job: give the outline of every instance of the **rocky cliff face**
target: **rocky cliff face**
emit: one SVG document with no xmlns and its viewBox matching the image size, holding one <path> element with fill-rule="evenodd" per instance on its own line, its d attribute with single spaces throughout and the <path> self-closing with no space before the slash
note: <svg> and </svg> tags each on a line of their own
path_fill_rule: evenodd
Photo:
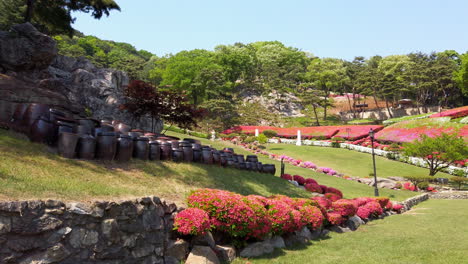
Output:
<svg viewBox="0 0 468 264">
<path fill-rule="evenodd" d="M 299 102 L 298 98 L 292 94 L 287 93 L 285 94 L 280 94 L 274 91 L 266 95 L 262 95 L 250 92 L 245 92 L 240 95 L 240 98 L 245 102 L 252 103 L 257 102 L 264 106 L 273 113 L 288 117 L 300 117 L 305 115 L 300 112 L 304 109 Z"/>
<path fill-rule="evenodd" d="M 31 25 L 27 23 L 13 26 L 9 32 L 0 32 L 0 100 L 22 103 L 42 103 L 66 109 L 78 115 L 82 115 L 86 113 L 92 113 L 93 117 L 98 119 L 107 118 L 118 120 L 138 128 L 147 130 L 151 130 L 151 119 L 146 117 L 136 121 L 131 114 L 120 110 L 119 106 L 125 102 L 123 92 L 130 79 L 125 72 L 109 69 L 98 68 L 84 58 L 77 59 L 58 55 L 55 41 L 50 37 L 39 32 Z M 156 127 L 156 131 L 162 131 L 162 122 L 158 121 Z"/>
</svg>

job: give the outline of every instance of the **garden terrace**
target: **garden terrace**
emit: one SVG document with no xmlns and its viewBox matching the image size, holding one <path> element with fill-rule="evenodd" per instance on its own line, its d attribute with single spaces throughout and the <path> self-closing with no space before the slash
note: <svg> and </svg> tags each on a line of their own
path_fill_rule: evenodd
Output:
<svg viewBox="0 0 468 264">
<path fill-rule="evenodd" d="M 135 160 L 129 163 L 121 164 L 113 162 L 102 162 L 64 159 L 51 152 L 47 146 L 28 142 L 23 136 L 0 129 L 0 183 L 2 187 L 0 199 L 27 199 L 54 198 L 66 200 L 109 199 L 116 199 L 139 196 L 143 196 L 156 193 L 165 198 L 179 202 L 183 201 L 187 193 L 196 188 L 217 188 L 236 192 L 244 195 L 253 194 L 268 196 L 274 194 L 283 194 L 292 197 L 310 197 L 310 193 L 271 175 L 191 163 L 155 162 Z M 287 173 L 298 174 L 308 178 L 312 177 L 322 184 L 343 190 L 346 198 L 350 198 L 371 195 L 373 191 L 371 187 L 354 182 L 318 173 L 302 168 L 287 166 Z M 203 144 L 210 144 L 216 148 L 232 147 L 237 153 L 246 155 L 251 153 L 230 143 L 200 139 Z M 395 200 L 401 201 L 415 194 L 407 191 L 382 190 L 382 194 Z M 275 164 L 278 169 L 280 162 L 259 156 L 259 162 Z M 167 134 L 174 136 L 185 137 L 181 134 L 171 132 Z"/>
<path fill-rule="evenodd" d="M 316 263 L 332 264 L 336 263 L 349 264 L 360 263 L 364 264 L 385 263 L 397 264 L 402 263 L 446 264 L 461 263 L 466 259 L 466 248 L 468 248 L 468 225 L 463 221 L 454 221 L 454 219 L 466 219 L 468 215 L 468 200 L 430 200 L 416 206 L 410 211 L 404 214 L 388 217 L 382 220 L 374 221 L 360 227 L 359 231 L 341 234 L 335 233 L 330 233 L 330 237 L 313 241 L 307 247 L 299 246 L 291 248 L 275 250 L 272 254 L 253 259 L 247 261 L 253 264 L 267 264 L 311 263 L 311 259 Z M 246 259 L 237 259 L 233 264 L 241 264 L 246 263 Z"/>
<path fill-rule="evenodd" d="M 375 134 L 376 140 L 383 142 L 393 142 L 400 143 L 411 142 L 418 139 L 422 133 L 430 137 L 434 137 L 444 133 L 457 133 L 465 139 L 465 141 L 468 141 L 468 125 L 451 122 L 448 117 L 441 117 L 439 118 L 430 118 L 413 120 L 403 121 L 384 128 L 384 129 Z"/>
</svg>

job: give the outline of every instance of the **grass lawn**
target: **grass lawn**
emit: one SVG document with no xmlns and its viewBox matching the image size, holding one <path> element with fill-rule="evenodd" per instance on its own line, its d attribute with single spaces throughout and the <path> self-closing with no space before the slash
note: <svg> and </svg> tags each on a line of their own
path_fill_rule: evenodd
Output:
<svg viewBox="0 0 468 264">
<path fill-rule="evenodd" d="M 310 197 L 309 193 L 288 183 L 280 178 L 271 175 L 192 163 L 155 162 L 135 160 L 127 164 L 120 164 L 113 162 L 71 160 L 59 157 L 44 145 L 31 143 L 23 137 L 11 132 L 0 129 L 0 199 L 40 199 L 53 198 L 67 200 L 109 199 L 120 199 L 150 195 L 154 195 L 181 203 L 185 198 L 189 191 L 203 187 L 223 189 L 243 194 L 255 194 L 267 196 L 275 194 L 282 194 L 294 197 Z M 330 176 L 314 173 L 309 170 L 298 168 L 288 167 L 288 172 L 316 178 L 320 183 L 342 189 L 346 197 L 371 196 L 374 190 L 368 186 Z M 383 190 L 383 194 L 395 200 L 403 200 L 416 194 L 406 191 Z M 233 144 L 223 142 L 212 142 L 208 140 L 202 140 L 204 144 L 210 144 L 219 149 Z M 269 159 L 259 158 L 263 163 L 275 163 L 279 169 L 279 162 L 273 162 Z M 234 146 L 238 153 L 246 154 L 250 153 Z M 187 136 L 171 133 L 182 138 Z"/>
<path fill-rule="evenodd" d="M 384 219 L 371 222 L 356 231 L 342 234 L 332 233 L 329 238 L 313 241 L 307 246 L 292 248 L 284 250 L 277 250 L 270 255 L 255 259 L 238 259 L 233 263 L 238 264 L 249 263 L 253 264 L 308 263 L 333 264 L 337 263 L 346 264 L 369 264 L 380 263 L 399 264 L 403 263 L 420 264 L 443 264 L 468 263 L 468 226 L 465 221 L 468 217 L 468 200 L 430 200 L 420 204 L 405 214 L 388 217 Z"/>
<path fill-rule="evenodd" d="M 346 149 L 312 146 L 299 146 L 288 144 L 269 144 L 267 150 L 276 154 L 282 154 L 306 161 L 310 161 L 321 167 L 329 167 L 347 175 L 357 177 L 364 177 L 369 176 L 369 173 L 373 172 L 372 156 L 369 154 Z M 376 159 L 377 177 L 384 177 L 397 176 L 402 177 L 415 175 L 428 176 L 429 170 L 401 162 L 390 160 L 376 155 Z M 450 178 L 450 175 L 445 173 L 439 173 L 435 176 Z"/>
</svg>

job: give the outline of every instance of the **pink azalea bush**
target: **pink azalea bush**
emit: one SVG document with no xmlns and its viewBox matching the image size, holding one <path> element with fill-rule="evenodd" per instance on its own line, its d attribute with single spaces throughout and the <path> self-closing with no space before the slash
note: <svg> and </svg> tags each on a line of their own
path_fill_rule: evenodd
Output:
<svg viewBox="0 0 468 264">
<path fill-rule="evenodd" d="M 330 224 L 333 225 L 341 225 L 345 220 L 345 219 L 340 213 L 334 212 L 329 212 L 327 215 L 327 219 Z"/>
<path fill-rule="evenodd" d="M 333 211 L 334 212 L 339 213 L 341 216 L 346 217 L 352 216 L 356 214 L 357 208 L 353 202 L 349 200 L 345 199 L 341 199 L 334 202 L 332 202 L 331 208 Z"/>
<path fill-rule="evenodd" d="M 305 178 L 299 175 L 294 175 L 293 178 L 293 180 L 297 182 L 300 185 L 304 185 L 306 181 Z"/>
<path fill-rule="evenodd" d="M 210 220 L 208 214 L 203 210 L 196 208 L 189 208 L 182 211 L 177 214 L 174 220 L 174 229 L 179 233 L 183 235 L 202 235 L 211 230 Z"/>
<path fill-rule="evenodd" d="M 305 185 L 305 189 L 311 192 L 319 193 L 323 193 L 323 191 L 321 187 L 317 184 L 311 183 Z"/>
</svg>

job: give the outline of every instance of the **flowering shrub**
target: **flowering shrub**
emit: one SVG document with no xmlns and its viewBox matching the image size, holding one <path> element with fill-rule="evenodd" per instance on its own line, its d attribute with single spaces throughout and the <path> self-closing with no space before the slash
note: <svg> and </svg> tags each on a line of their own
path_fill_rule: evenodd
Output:
<svg viewBox="0 0 468 264">
<path fill-rule="evenodd" d="M 299 185 L 303 185 L 305 184 L 305 180 L 302 176 L 298 175 L 294 175 L 293 178 L 294 181 L 298 182 Z"/>
<path fill-rule="evenodd" d="M 326 198 L 333 202 L 340 200 L 341 198 L 343 198 L 338 195 L 334 193 L 326 193 L 324 194 Z"/>
<path fill-rule="evenodd" d="M 307 178 L 305 181 L 305 184 L 317 184 L 319 183 L 315 180 L 311 178 Z"/>
<path fill-rule="evenodd" d="M 304 168 L 315 169 L 318 167 L 313 163 L 309 161 L 306 161 L 302 163 L 302 165 Z"/>
<path fill-rule="evenodd" d="M 294 179 L 293 178 L 290 174 L 284 174 L 280 176 L 282 177 L 280 178 L 282 178 L 289 181 Z"/>
<path fill-rule="evenodd" d="M 364 207 L 370 211 L 370 216 L 377 217 L 383 213 L 383 209 L 382 208 L 378 202 L 372 201 L 367 203 L 363 206 L 361 207 Z"/>
<path fill-rule="evenodd" d="M 273 233 L 279 235 L 285 232 L 290 232 L 295 231 L 298 225 L 302 225 L 300 213 L 296 210 L 292 209 L 290 205 L 283 201 L 279 199 L 267 199 L 267 211 L 269 219 L 271 222 L 271 229 Z"/>
<path fill-rule="evenodd" d="M 367 137 L 371 128 L 376 132 L 377 132 L 383 129 L 385 127 L 378 125 L 360 125 L 356 126 L 342 126 L 338 127 L 340 131 L 334 136 L 350 140 L 356 140 Z"/>
<path fill-rule="evenodd" d="M 243 237 L 247 238 L 251 237 L 260 238 L 265 235 L 270 231 L 269 221 L 266 220 L 267 211 L 261 202 L 254 199 L 248 199 L 240 195 L 226 191 L 210 189 L 200 189 L 191 193 L 188 198 L 188 205 L 191 207 L 199 208 L 208 213 L 212 220 L 212 225 L 218 230 L 223 231 L 229 234 L 233 237 Z"/>
<path fill-rule="evenodd" d="M 354 201 L 357 202 L 357 206 L 359 207 L 364 205 L 369 202 L 374 201 L 376 200 L 374 198 L 366 197 L 358 197 L 360 198 L 355 198 Z"/>
<path fill-rule="evenodd" d="M 385 209 L 385 210 L 389 211 L 393 209 L 393 203 L 390 201 L 386 204 Z"/>
<path fill-rule="evenodd" d="M 393 205 L 393 210 L 399 213 L 400 213 L 403 208 L 403 205 L 399 204 L 397 204 L 397 203 Z"/>
<path fill-rule="evenodd" d="M 439 136 L 443 133 L 451 134 L 456 132 L 460 136 L 468 140 L 468 125 L 450 122 L 449 118 L 440 117 L 442 118 L 433 118 L 403 121 L 387 127 L 377 133 L 375 137 L 378 141 L 393 142 L 403 143 L 404 142 L 411 142 L 419 139 L 421 134 L 427 135 L 430 138 Z"/>
<path fill-rule="evenodd" d="M 385 208 L 388 202 L 390 201 L 389 198 L 383 197 L 379 197 L 375 199 L 380 205 L 383 208 Z"/>
<path fill-rule="evenodd" d="M 339 196 L 341 200 L 342 197 L 343 199 L 343 195 L 341 191 L 335 188 L 331 187 L 327 187 L 327 193 L 333 193 Z"/>
<path fill-rule="evenodd" d="M 332 203 L 330 200 L 324 197 L 318 196 L 310 198 L 315 201 L 322 207 L 326 209 L 329 209 L 331 207 Z"/>
<path fill-rule="evenodd" d="M 327 192 L 328 187 L 324 185 L 319 185 L 321 188 L 323 192 L 323 193 L 327 193 L 328 191 Z"/>
<path fill-rule="evenodd" d="M 334 170 L 330 168 L 324 167 L 322 167 L 318 168 L 322 171 L 320 172 L 330 175 L 334 175 L 338 173 Z"/>
<path fill-rule="evenodd" d="M 307 226 L 313 230 L 314 230 L 322 226 L 324 219 L 324 217 L 320 209 L 314 206 L 307 205 L 299 208 L 298 210 L 301 215 L 301 220 L 303 225 Z"/>
<path fill-rule="evenodd" d="M 309 192 L 323 193 L 323 192 L 322 188 L 317 184 L 311 183 L 310 184 L 306 184 L 305 186 L 306 190 L 311 191 Z"/>
<path fill-rule="evenodd" d="M 407 190 L 413 191 L 417 191 L 417 187 L 413 184 L 409 182 L 405 182 L 404 184 L 403 182 L 403 188 Z"/>
<path fill-rule="evenodd" d="M 211 227 L 210 222 L 209 216 L 204 210 L 196 208 L 189 208 L 184 210 L 177 214 L 174 220 L 174 229 L 178 232 L 183 235 L 202 235 L 209 231 Z"/>
<path fill-rule="evenodd" d="M 352 216 L 356 214 L 357 209 L 355 205 L 352 201 L 344 199 L 341 199 L 332 203 L 331 207 L 333 211 L 334 212 L 338 213 L 342 216 L 346 217 L 347 216 Z"/>
<path fill-rule="evenodd" d="M 327 219 L 330 224 L 333 225 L 340 225 L 344 222 L 345 218 L 340 214 L 335 212 L 329 212 L 327 215 Z"/>
<path fill-rule="evenodd" d="M 456 108 L 445 111 L 431 115 L 430 118 L 439 117 L 446 117 L 457 118 L 461 117 L 468 116 L 468 106 L 464 106 L 462 107 Z"/>
<path fill-rule="evenodd" d="M 357 210 L 356 215 L 360 217 L 361 219 L 365 220 L 369 219 L 369 218 L 371 214 L 371 212 L 369 208 L 365 206 L 360 206 Z"/>
</svg>

